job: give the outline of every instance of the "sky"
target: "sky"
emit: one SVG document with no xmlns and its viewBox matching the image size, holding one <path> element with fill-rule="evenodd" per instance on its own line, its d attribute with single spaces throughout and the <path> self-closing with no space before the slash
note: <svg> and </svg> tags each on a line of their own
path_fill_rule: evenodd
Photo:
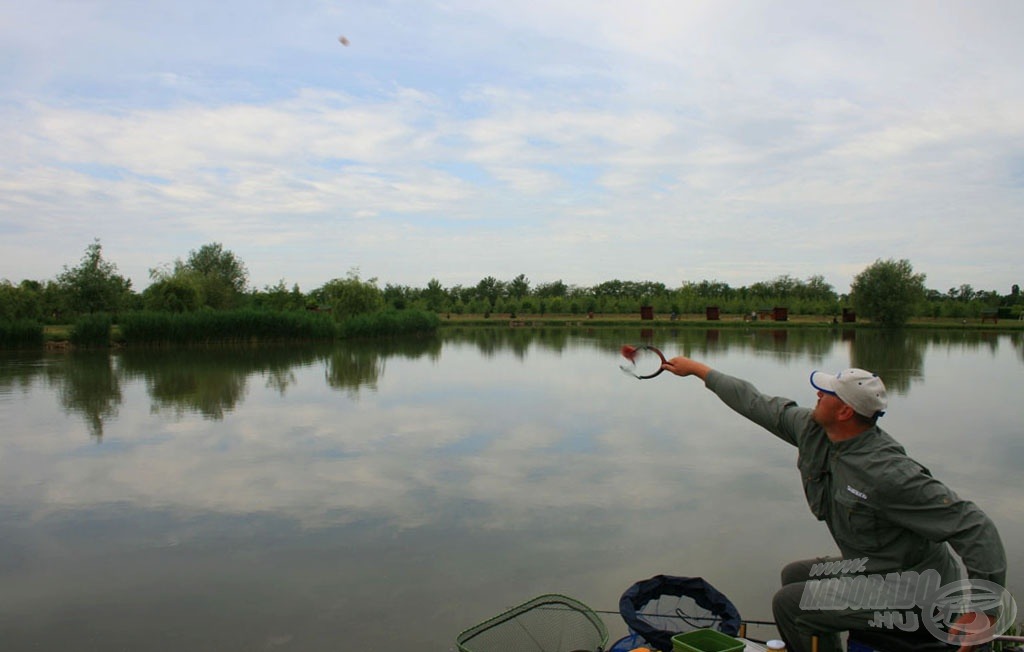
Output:
<svg viewBox="0 0 1024 652">
<path fill-rule="evenodd" d="M 283 282 L 308 291 L 350 273 L 393 285 L 474 285 L 485 277 L 590 286 L 609 280 L 657 281 L 674 288 L 687 281 L 717 280 L 739 287 L 785 275 L 801 279 L 820 274 L 842 294 L 859 272 L 878 259 L 907 259 L 940 292 L 963 284 L 1004 294 L 1024 279 L 1024 38 L 1024 1 L 802 1 L 363 0 L 330 2 L 315 0 L 0 0 L 0 280 L 54 279 L 98 238 L 105 257 L 141 291 L 150 283 L 150 274 L 215 241 L 244 261 L 256 289 Z"/>
</svg>

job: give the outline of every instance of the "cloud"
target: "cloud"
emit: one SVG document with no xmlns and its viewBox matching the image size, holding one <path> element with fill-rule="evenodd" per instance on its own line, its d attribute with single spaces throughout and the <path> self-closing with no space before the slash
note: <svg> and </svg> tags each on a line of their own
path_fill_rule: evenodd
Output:
<svg viewBox="0 0 1024 652">
<path fill-rule="evenodd" d="M 11 145 L 0 163 L 0 277 L 50 279 L 98 236 L 112 260 L 142 288 L 147 268 L 215 240 L 245 259 L 257 286 L 284 278 L 310 289 L 356 265 L 387 282 L 421 286 L 433 276 L 447 285 L 518 274 L 585 285 L 613 278 L 651 279 L 676 284 L 696 273 L 742 285 L 787 273 L 801 278 L 819 272 L 843 291 L 854 273 L 877 258 L 907 258 L 940 287 L 963 283 L 1005 291 L 1021 241 L 1012 228 L 1021 204 L 1020 143 L 1024 135 L 1024 51 L 1010 26 L 1022 10 L 1013 3 L 977 3 L 922 15 L 914 3 L 865 3 L 842 8 L 795 0 L 768 8 L 739 3 L 563 3 L 387 4 L 345 8 L 253 8 L 230 2 L 205 12 L 188 3 L 156 4 L 157 18 L 83 2 L 68 14 L 47 2 L 12 11 L 3 51 L 14 64 L 0 79 L 0 136 Z M 687 255 L 686 262 L 621 254 L 624 239 L 638 231 Z M 310 251 L 335 251 L 338 269 L 308 255 Z M 335 40 L 342 26 L 353 45 L 342 49 Z M 29 30 L 45 15 L 53 29 Z"/>
</svg>

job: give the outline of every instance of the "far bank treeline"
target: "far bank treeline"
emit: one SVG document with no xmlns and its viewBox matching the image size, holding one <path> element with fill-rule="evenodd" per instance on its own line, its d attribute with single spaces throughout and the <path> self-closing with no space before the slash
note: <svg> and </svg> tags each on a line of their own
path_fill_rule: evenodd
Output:
<svg viewBox="0 0 1024 652">
<path fill-rule="evenodd" d="M 474 285 L 445 287 L 433 278 L 422 288 L 379 283 L 376 279 L 362 280 L 356 270 L 307 292 L 283 282 L 260 289 L 250 288 L 245 263 L 219 243 L 205 244 L 186 258 L 150 270 L 151 284 L 140 293 L 106 260 L 99 240 L 88 246 L 78 266 L 67 267 L 52 281 L 23 280 L 17 285 L 0 279 L 0 340 L 32 338 L 38 324 L 75 324 L 79 337 L 90 331 L 99 340 L 106 324 L 117 324 L 125 341 L 184 342 L 190 338 L 221 339 L 323 338 L 382 335 L 436 329 L 439 314 L 514 315 L 638 314 L 640 306 L 652 306 L 658 314 L 699 314 L 713 304 L 724 314 L 742 314 L 782 305 L 793 315 L 835 316 L 847 307 L 881 325 L 899 325 L 914 317 L 974 318 L 994 310 L 1015 318 L 1023 304 L 1018 284 L 1006 293 L 976 290 L 967 284 L 942 292 L 926 288 L 924 274 L 916 274 L 907 260 L 878 260 L 855 278 L 849 293 L 840 294 L 819 275 L 800 280 L 787 275 L 737 288 L 715 280 L 685 281 L 673 289 L 660 282 L 610 280 L 588 288 L 557 281 L 534 284 L 523 274 L 507 281 L 487 276 Z"/>
</svg>

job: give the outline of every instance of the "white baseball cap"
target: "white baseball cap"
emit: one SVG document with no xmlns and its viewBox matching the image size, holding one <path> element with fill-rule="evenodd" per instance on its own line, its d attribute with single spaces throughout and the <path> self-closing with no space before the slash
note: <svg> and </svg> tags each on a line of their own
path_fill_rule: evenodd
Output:
<svg viewBox="0 0 1024 652">
<path fill-rule="evenodd" d="M 862 369 L 852 368 L 833 375 L 819 371 L 812 372 L 810 379 L 811 385 L 820 391 L 834 395 L 854 409 L 856 413 L 868 417 L 882 416 L 887 406 L 887 394 L 884 384 L 878 376 Z"/>
</svg>

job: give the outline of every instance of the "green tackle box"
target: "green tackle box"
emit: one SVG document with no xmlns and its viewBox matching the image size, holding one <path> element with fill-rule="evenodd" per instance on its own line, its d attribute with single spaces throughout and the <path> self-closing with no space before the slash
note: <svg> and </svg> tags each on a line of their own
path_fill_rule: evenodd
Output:
<svg viewBox="0 0 1024 652">
<path fill-rule="evenodd" d="M 672 637 L 673 648 L 674 652 L 742 652 L 746 645 L 737 639 L 713 629 L 699 629 L 694 631 L 678 634 Z"/>
</svg>

